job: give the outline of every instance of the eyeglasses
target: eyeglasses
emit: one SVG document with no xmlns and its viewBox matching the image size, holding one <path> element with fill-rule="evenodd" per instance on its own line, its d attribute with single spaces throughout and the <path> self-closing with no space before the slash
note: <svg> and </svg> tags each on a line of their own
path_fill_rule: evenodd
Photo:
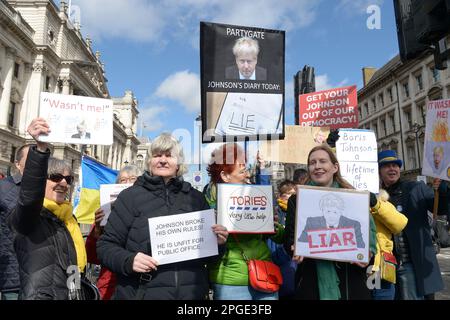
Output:
<svg viewBox="0 0 450 320">
<path fill-rule="evenodd" d="M 71 185 L 74 179 L 74 177 L 70 175 L 66 176 L 63 175 L 58 173 L 54 173 L 56 174 L 49 174 L 47 178 L 52 181 L 58 183 L 65 179 L 68 185 Z"/>
<path fill-rule="evenodd" d="M 120 184 L 129 183 L 134 183 L 137 179 L 137 177 L 135 176 L 130 176 L 132 177 L 124 178 L 120 178 L 119 181 Z"/>
</svg>

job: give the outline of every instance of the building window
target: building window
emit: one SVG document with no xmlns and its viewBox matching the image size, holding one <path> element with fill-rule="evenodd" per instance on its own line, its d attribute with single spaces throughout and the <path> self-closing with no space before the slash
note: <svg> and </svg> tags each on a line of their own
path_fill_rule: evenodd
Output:
<svg viewBox="0 0 450 320">
<path fill-rule="evenodd" d="M 387 91 L 389 96 L 390 102 L 393 102 L 393 95 L 392 88 L 388 88 L 388 90 Z"/>
<path fill-rule="evenodd" d="M 434 82 L 438 82 L 440 80 L 440 76 L 439 69 L 438 71 L 435 67 L 431 67 L 430 70 L 432 75 L 433 81 Z"/>
<path fill-rule="evenodd" d="M 48 92 L 50 88 L 50 83 L 51 79 L 50 76 L 46 76 L 45 85 L 45 90 Z"/>
<path fill-rule="evenodd" d="M 410 94 L 409 91 L 409 87 L 408 83 L 404 83 L 403 85 L 403 89 L 405 98 L 409 98 Z"/>
<path fill-rule="evenodd" d="M 406 129 L 411 129 L 412 127 L 412 121 L 411 114 L 411 110 L 405 110 L 404 112 L 405 118 L 408 124 L 408 128 Z"/>
<path fill-rule="evenodd" d="M 374 112 L 377 110 L 376 101 L 375 97 L 374 99 L 373 97 L 372 102 Z"/>
<path fill-rule="evenodd" d="M 10 161 L 12 163 L 14 163 L 15 160 L 15 156 L 17 149 L 16 147 L 12 146 L 11 150 Z"/>
<path fill-rule="evenodd" d="M 389 117 L 390 124 L 392 125 L 393 131 L 394 132 L 396 132 L 396 127 L 394 114 L 390 114 Z"/>
<path fill-rule="evenodd" d="M 370 116 L 369 115 L 369 108 L 368 103 L 365 103 L 364 105 L 364 109 L 366 117 Z"/>
<path fill-rule="evenodd" d="M 421 104 L 423 105 L 418 106 L 418 110 L 420 114 L 422 120 L 422 124 L 425 124 L 426 120 L 426 108 L 425 104 Z"/>
<path fill-rule="evenodd" d="M 378 136 L 378 128 L 377 124 L 373 124 L 373 131 L 375 134 L 377 138 Z"/>
<path fill-rule="evenodd" d="M 383 106 L 384 108 L 384 97 L 382 92 L 380 95 L 379 93 L 379 100 L 382 108 Z"/>
<path fill-rule="evenodd" d="M 14 72 L 13 74 L 15 78 L 19 78 L 19 72 L 20 66 L 16 61 L 14 64 Z"/>
<path fill-rule="evenodd" d="M 413 146 L 408 146 L 407 149 L 407 153 L 410 166 L 410 169 L 413 169 L 417 167 L 416 160 L 415 150 Z"/>
<path fill-rule="evenodd" d="M 16 110 L 16 104 L 12 102 L 11 101 L 8 117 L 8 124 L 10 127 L 14 127 L 14 122 Z"/>
<path fill-rule="evenodd" d="M 417 87 L 418 91 L 422 91 L 423 89 L 423 81 L 422 76 L 420 73 L 417 77 L 416 75 L 416 79 Z"/>
<path fill-rule="evenodd" d="M 383 120 L 381 120 L 381 132 L 382 136 L 386 136 L 387 135 L 386 128 L 386 122 L 383 118 Z"/>
</svg>

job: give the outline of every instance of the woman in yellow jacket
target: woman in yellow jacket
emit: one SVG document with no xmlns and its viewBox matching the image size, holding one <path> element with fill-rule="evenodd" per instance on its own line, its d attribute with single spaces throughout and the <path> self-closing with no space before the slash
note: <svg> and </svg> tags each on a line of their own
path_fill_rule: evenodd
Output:
<svg viewBox="0 0 450 320">
<path fill-rule="evenodd" d="M 381 276 L 381 287 L 372 291 L 373 300 L 393 300 L 395 296 L 395 281 L 396 269 L 394 264 L 388 262 L 391 258 L 395 259 L 393 255 L 393 249 L 394 245 L 392 239 L 393 235 L 400 233 L 405 227 L 408 221 L 408 219 L 404 215 L 397 211 L 395 207 L 388 201 L 389 197 L 388 193 L 384 190 L 380 190 L 377 205 L 370 209 L 375 222 L 377 231 L 377 253 L 374 258 L 374 262 L 372 272 L 378 272 L 379 276 Z"/>
</svg>

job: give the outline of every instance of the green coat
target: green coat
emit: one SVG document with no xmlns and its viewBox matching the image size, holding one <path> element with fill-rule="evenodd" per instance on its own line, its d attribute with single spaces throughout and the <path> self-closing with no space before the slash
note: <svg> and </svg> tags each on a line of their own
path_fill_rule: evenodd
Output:
<svg viewBox="0 0 450 320">
<path fill-rule="evenodd" d="M 266 243 L 268 236 L 261 234 L 240 234 L 238 235 L 229 235 L 226 246 L 226 252 L 218 262 L 208 266 L 210 282 L 218 284 L 246 286 L 249 284 L 248 275 L 248 268 L 246 262 L 243 258 L 241 252 L 241 247 L 248 259 L 254 259 L 271 261 L 271 253 Z M 275 242 L 280 243 L 284 232 L 284 228 L 277 225 L 277 233 L 272 238 Z M 239 246 L 236 242 L 234 237 L 236 236 L 239 242 Z"/>
</svg>

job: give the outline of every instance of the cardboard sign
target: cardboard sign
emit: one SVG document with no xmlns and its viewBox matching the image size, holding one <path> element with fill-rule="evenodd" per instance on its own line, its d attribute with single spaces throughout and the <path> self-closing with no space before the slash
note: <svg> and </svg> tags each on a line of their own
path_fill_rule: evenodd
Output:
<svg viewBox="0 0 450 320">
<path fill-rule="evenodd" d="M 157 260 L 160 265 L 218 255 L 218 247 L 217 238 L 211 228 L 215 223 L 215 214 L 213 209 L 209 210 L 199 211 L 188 213 L 152 218 L 148 218 L 151 246 L 151 256 Z"/>
<path fill-rule="evenodd" d="M 306 186 L 298 186 L 297 195 L 297 202 L 295 244 L 294 254 L 311 258 L 340 261 L 369 263 L 369 193 L 364 191 Z"/>
<path fill-rule="evenodd" d="M 113 144 L 113 104 L 112 100 L 80 96 L 56 94 L 44 92 L 41 91 L 39 116 L 43 118 L 48 122 L 51 132 L 47 135 L 40 135 L 39 141 L 81 144 L 86 144 L 109 145 Z"/>
<path fill-rule="evenodd" d="M 201 22 L 200 26 L 201 82 L 202 131 L 203 142 L 217 142 L 230 141 L 236 138 L 244 140 L 247 136 L 251 139 L 282 139 L 284 135 L 284 86 L 285 32 L 280 30 L 273 30 L 260 28 Z"/>
<path fill-rule="evenodd" d="M 367 130 L 340 129 L 339 132 L 339 138 L 336 144 L 336 153 L 340 166 L 340 170 L 342 177 L 354 186 L 358 190 L 366 190 L 375 193 L 379 193 L 378 152 L 376 138 L 374 132 Z"/>
<path fill-rule="evenodd" d="M 259 145 L 259 149 L 262 156 L 265 160 L 286 163 L 307 164 L 307 157 L 309 152 L 312 148 L 325 142 L 329 134 L 329 128 L 308 127 L 298 126 L 288 126 L 285 128 L 286 132 L 284 140 L 266 141 L 261 141 Z"/>
<path fill-rule="evenodd" d="M 217 223 L 225 226 L 230 233 L 274 233 L 273 203 L 273 195 L 272 186 L 264 185 L 250 185 L 228 184 L 218 184 L 217 193 Z"/>
<path fill-rule="evenodd" d="M 303 126 L 326 127 L 330 127 L 330 129 L 345 128 L 358 128 L 357 95 L 357 86 L 351 86 L 338 88 L 305 94 L 299 96 L 299 124 Z"/>
<path fill-rule="evenodd" d="M 100 184 L 100 205 L 103 210 L 105 215 L 100 224 L 102 226 L 106 225 L 108 219 L 112 209 L 112 206 L 117 198 L 120 192 L 127 188 L 133 184 Z"/>
<path fill-rule="evenodd" d="M 438 178 L 445 180 L 450 181 L 450 133 L 449 129 L 450 125 L 449 111 L 450 107 L 450 99 L 446 100 L 441 100 L 429 101 L 427 105 L 425 136 L 425 144 L 424 149 L 422 175 Z"/>
</svg>

